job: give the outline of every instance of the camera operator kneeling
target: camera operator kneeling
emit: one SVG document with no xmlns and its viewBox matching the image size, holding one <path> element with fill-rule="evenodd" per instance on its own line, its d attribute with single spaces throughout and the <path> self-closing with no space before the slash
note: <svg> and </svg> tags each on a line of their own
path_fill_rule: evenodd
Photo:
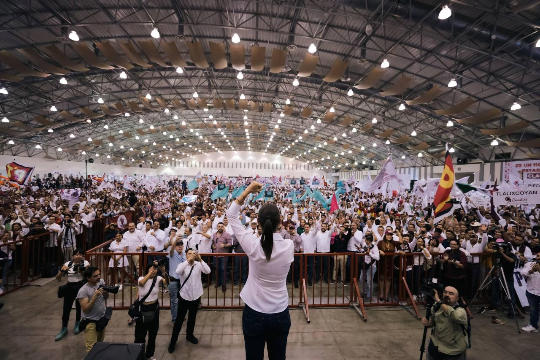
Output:
<svg viewBox="0 0 540 360">
<path fill-rule="evenodd" d="M 164 265 L 160 266 L 158 261 L 153 261 L 147 265 L 146 272 L 146 276 L 138 278 L 138 295 L 139 300 L 145 298 L 140 308 L 142 316 L 137 318 L 135 330 L 135 343 L 145 343 L 146 334 L 148 333 L 148 341 L 146 349 L 146 358 L 153 358 L 155 347 L 155 342 L 159 326 L 159 305 L 158 301 L 159 287 L 159 283 L 162 282 L 164 286 L 168 286 L 168 276 Z M 158 276 L 158 268 L 165 277 Z"/>
<path fill-rule="evenodd" d="M 436 290 L 434 290 L 434 297 L 436 302 L 433 306 L 433 316 L 428 320 L 423 317 L 422 322 L 426 327 L 433 327 L 428 348 L 428 360 L 464 360 L 468 344 L 466 328 L 468 324 L 467 314 L 464 308 L 458 305 L 459 293 L 454 287 L 446 286 L 443 292 L 443 300 L 441 301 Z"/>
<path fill-rule="evenodd" d="M 92 266 L 88 266 L 84 271 L 83 275 L 87 282 L 79 290 L 77 294 L 77 298 L 80 304 L 82 311 L 82 319 L 79 326 L 80 330 L 84 331 L 86 352 L 89 352 L 96 342 L 102 342 L 104 338 L 105 329 L 112 314 L 112 308 L 106 308 L 106 302 L 109 292 L 118 293 L 118 287 L 110 287 L 105 285 L 103 280 L 100 279 L 101 274 L 99 268 Z"/>
<path fill-rule="evenodd" d="M 62 327 L 60 331 L 55 337 L 55 341 L 59 341 L 67 335 L 67 328 L 72 307 L 78 292 L 84 283 L 83 277 L 83 273 L 86 267 L 90 265 L 88 261 L 84 260 L 82 252 L 76 248 L 73 252 L 72 260 L 65 263 L 56 276 L 56 278 L 59 282 L 65 274 L 67 277 L 67 283 L 59 287 L 58 294 L 59 298 L 63 297 Z M 76 335 L 80 333 L 79 325 L 81 316 L 81 308 L 78 300 L 76 303 L 76 320 L 74 328 L 74 334 Z"/>
<path fill-rule="evenodd" d="M 210 267 L 203 261 L 198 253 L 192 249 L 188 249 L 186 253 L 187 260 L 179 264 L 176 271 L 181 283 L 178 295 L 179 300 L 178 307 L 178 315 L 174 324 L 173 331 L 168 349 L 169 353 L 173 353 L 186 314 L 188 314 L 187 328 L 186 333 L 186 340 L 194 344 L 198 344 L 198 339 L 193 335 L 200 298 L 203 293 L 203 287 L 201 277 L 201 273 L 210 274 Z"/>
</svg>

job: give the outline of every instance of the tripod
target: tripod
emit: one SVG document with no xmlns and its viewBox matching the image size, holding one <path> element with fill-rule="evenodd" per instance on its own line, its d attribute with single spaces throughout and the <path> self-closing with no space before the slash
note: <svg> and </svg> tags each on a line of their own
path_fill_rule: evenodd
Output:
<svg viewBox="0 0 540 360">
<path fill-rule="evenodd" d="M 470 303 L 473 304 L 477 298 L 480 292 L 487 288 L 490 285 L 495 282 L 499 283 L 500 287 L 503 291 L 504 297 L 508 303 L 514 316 L 517 331 L 520 333 L 520 329 L 518 320 L 517 315 L 516 306 L 511 296 L 507 281 L 504 272 L 501 267 L 500 260 L 501 262 L 499 255 L 495 259 L 495 263 L 488 273 L 485 277 L 472 299 Z"/>
<path fill-rule="evenodd" d="M 422 341 L 420 349 L 420 356 L 419 360 L 423 360 L 423 355 L 425 351 L 426 342 L 427 336 L 427 332 L 428 326 L 424 326 Z M 426 318 L 429 322 L 431 316 L 433 304 L 429 304 L 426 302 Z"/>
</svg>

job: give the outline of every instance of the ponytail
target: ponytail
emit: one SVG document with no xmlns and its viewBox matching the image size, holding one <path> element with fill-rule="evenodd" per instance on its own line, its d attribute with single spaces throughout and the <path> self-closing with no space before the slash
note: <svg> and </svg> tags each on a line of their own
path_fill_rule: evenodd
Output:
<svg viewBox="0 0 540 360">
<path fill-rule="evenodd" d="M 258 223 L 262 225 L 261 246 L 264 252 L 267 262 L 271 260 L 271 256 L 273 249 L 273 234 L 277 229 L 280 222 L 280 217 L 279 210 L 275 204 L 271 203 L 266 203 L 260 208 L 258 216 Z"/>
<path fill-rule="evenodd" d="M 264 223 L 263 226 L 261 240 L 261 245 L 265 254 L 266 260 L 269 261 L 271 260 L 271 256 L 273 248 L 273 226 L 271 221 L 270 218 L 267 218 Z"/>
</svg>

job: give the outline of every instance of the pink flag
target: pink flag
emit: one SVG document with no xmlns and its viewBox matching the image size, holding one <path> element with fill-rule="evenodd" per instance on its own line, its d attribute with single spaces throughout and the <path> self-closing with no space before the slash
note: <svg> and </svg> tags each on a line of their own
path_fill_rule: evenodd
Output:
<svg viewBox="0 0 540 360">
<path fill-rule="evenodd" d="M 334 193 L 332 196 L 330 210 L 329 212 L 332 213 L 340 208 L 338 206 L 336 194 Z"/>
</svg>

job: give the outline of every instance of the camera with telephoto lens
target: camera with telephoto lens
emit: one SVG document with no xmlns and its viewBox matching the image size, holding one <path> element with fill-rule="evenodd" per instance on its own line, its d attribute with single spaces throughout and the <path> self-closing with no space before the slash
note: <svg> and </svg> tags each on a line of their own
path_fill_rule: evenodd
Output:
<svg viewBox="0 0 540 360">
<path fill-rule="evenodd" d="M 117 285 L 113 286 L 107 285 L 101 285 L 97 288 L 100 289 L 104 289 L 106 292 L 114 294 L 117 294 L 119 290 L 119 286 Z"/>
</svg>

